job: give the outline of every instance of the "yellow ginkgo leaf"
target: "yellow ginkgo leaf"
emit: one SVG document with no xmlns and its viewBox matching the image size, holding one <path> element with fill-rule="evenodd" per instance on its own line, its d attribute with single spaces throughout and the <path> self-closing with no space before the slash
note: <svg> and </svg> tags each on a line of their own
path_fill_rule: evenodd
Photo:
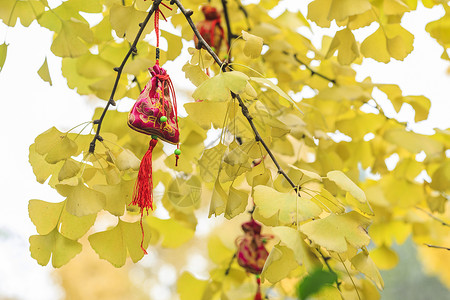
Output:
<svg viewBox="0 0 450 300">
<path fill-rule="evenodd" d="M 315 203 L 302 197 L 299 197 L 294 194 L 288 193 L 281 193 L 270 187 L 259 185 L 254 188 L 254 202 L 258 210 L 259 214 L 265 218 L 270 218 L 277 215 L 278 221 L 278 225 L 288 225 L 297 222 L 301 222 L 319 215 L 322 211 Z"/>
<path fill-rule="evenodd" d="M 450 45 L 450 15 L 447 11 L 447 14 L 442 17 L 442 18 L 432 22 L 428 23 L 425 28 L 428 33 L 442 45 L 442 46 L 447 47 Z"/>
<path fill-rule="evenodd" d="M 402 15 L 406 12 L 409 12 L 410 10 L 409 6 L 406 4 L 401 0 L 384 0 L 383 3 L 383 10 L 386 15 Z"/>
<path fill-rule="evenodd" d="M 198 300 L 203 299 L 203 294 L 208 284 L 208 280 L 201 280 L 194 277 L 191 273 L 184 271 L 180 276 L 177 281 L 177 292 L 180 297 L 180 300 Z"/>
<path fill-rule="evenodd" d="M 245 209 L 248 203 L 248 193 L 244 191 L 236 189 L 235 188 L 231 186 L 229 190 L 229 192 L 226 204 L 225 211 L 225 216 L 227 219 L 231 219 L 238 215 L 239 214 L 245 211 Z"/>
<path fill-rule="evenodd" d="M 393 144 L 403 148 L 413 153 L 419 153 L 423 151 L 428 155 L 437 154 L 443 150 L 443 144 L 440 142 L 426 135 L 419 134 L 411 131 L 407 131 L 403 128 L 394 128 L 384 132 L 383 138 L 387 141 Z"/>
<path fill-rule="evenodd" d="M 6 60 L 7 53 L 7 49 L 8 45 L 4 43 L 0 45 L 0 71 L 1 71 L 3 67 Z"/>
<path fill-rule="evenodd" d="M 159 219 L 155 217 L 146 217 L 146 223 L 153 229 L 157 231 L 162 239 L 161 244 L 162 247 L 171 248 L 176 248 L 180 246 L 190 240 L 194 235 L 194 230 L 177 221 L 174 219 Z"/>
<path fill-rule="evenodd" d="M 388 270 L 393 268 L 398 264 L 399 260 L 399 258 L 396 252 L 384 245 L 381 246 L 370 251 L 370 256 L 378 268 L 384 270 Z"/>
<path fill-rule="evenodd" d="M 331 214 L 325 218 L 312 221 L 301 226 L 300 229 L 310 239 L 317 244 L 331 251 L 334 251 L 340 253 L 346 252 L 348 248 L 347 243 L 356 248 L 369 245 L 370 238 L 365 229 L 369 224 L 370 220 L 353 211 L 342 215 Z"/>
<path fill-rule="evenodd" d="M 322 27 L 329 27 L 331 20 L 342 21 L 351 16 L 352 16 L 364 13 L 372 7 L 370 2 L 367 0 L 315 0 L 308 5 L 308 19 L 312 20 L 318 25 Z"/>
<path fill-rule="evenodd" d="M 39 264 L 44 266 L 48 264 L 51 256 L 52 258 L 52 265 L 54 268 L 58 268 L 64 265 L 80 252 L 81 252 L 82 248 L 81 244 L 76 241 L 67 238 L 62 235 L 55 229 L 46 235 L 34 235 L 29 237 L 31 255 Z"/>
<path fill-rule="evenodd" d="M 40 68 L 37 73 L 42 79 L 50 84 L 50 86 L 52 86 L 52 82 L 49 71 L 47 60 L 47 58 L 45 58 L 44 62 Z"/>
<path fill-rule="evenodd" d="M 123 171 L 126 170 L 130 169 L 135 170 L 139 170 L 140 165 L 140 161 L 133 152 L 128 149 L 124 149 L 115 159 L 115 164 L 119 170 Z"/>
<path fill-rule="evenodd" d="M 58 181 L 62 181 L 66 179 L 71 178 L 77 175 L 81 168 L 81 163 L 71 158 L 70 158 L 66 160 L 65 160 L 58 175 Z"/>
<path fill-rule="evenodd" d="M 413 49 L 413 44 L 414 36 L 409 32 L 398 24 L 383 24 L 371 35 L 365 39 L 361 45 L 361 52 L 365 57 L 372 58 L 380 62 L 388 63 L 391 57 L 398 60 L 403 60 Z"/>
<path fill-rule="evenodd" d="M 173 60 L 179 56 L 181 52 L 183 46 L 182 43 L 182 39 L 181 37 L 168 32 L 162 30 L 161 32 L 161 36 L 167 41 L 168 45 L 170 45 L 167 50 L 167 60 Z"/>
<path fill-rule="evenodd" d="M 287 276 L 291 271 L 295 269 L 298 265 L 293 252 L 290 248 L 278 244 L 274 246 L 270 252 L 263 269 L 261 273 L 261 278 L 263 281 L 267 279 L 271 283 L 275 283 L 281 280 Z"/>
<path fill-rule="evenodd" d="M 146 12 L 140 11 L 134 8 L 134 6 L 123 6 L 118 4 L 114 4 L 110 10 L 110 22 L 112 27 L 115 31 L 118 37 L 125 38 L 132 43 L 137 34 L 140 29 L 139 23 L 146 18 Z M 149 22 L 145 28 L 142 34 L 141 38 L 150 33 L 153 29 L 152 22 Z"/>
<path fill-rule="evenodd" d="M 220 180 L 216 180 L 213 190 L 212 195 L 208 217 L 210 217 L 214 214 L 216 216 L 220 215 L 220 214 L 224 213 L 226 205 L 227 195 L 219 181 Z"/>
<path fill-rule="evenodd" d="M 300 11 L 296 12 L 295 13 L 288 10 L 285 10 L 280 16 L 275 19 L 275 22 L 280 25 L 281 28 L 288 28 L 295 32 L 299 27 L 303 26 L 310 27 L 309 23 Z"/>
<path fill-rule="evenodd" d="M 410 104 L 414 109 L 415 113 L 415 119 L 414 117 L 415 122 L 417 122 L 425 120 L 428 118 L 429 111 L 431 106 L 431 102 L 427 97 L 423 96 L 407 96 L 403 97 L 403 99 L 406 103 Z"/>
<path fill-rule="evenodd" d="M 96 214 L 93 214 L 80 217 L 75 216 L 67 212 L 67 209 L 63 209 L 61 213 L 60 220 L 60 225 L 59 230 L 62 235 L 67 238 L 72 240 L 76 240 L 80 238 L 93 226 L 97 216 Z"/>
<path fill-rule="evenodd" d="M 36 152 L 42 155 L 46 155 L 45 160 L 49 163 L 54 164 L 62 160 L 69 158 L 77 152 L 77 147 L 76 143 L 65 134 L 61 132 L 54 127 L 53 127 L 36 137 L 35 142 L 35 148 Z"/>
<path fill-rule="evenodd" d="M 285 92 L 279 87 L 273 83 L 273 82 L 266 78 L 256 77 L 250 77 L 251 80 L 270 88 L 281 96 L 280 103 L 281 104 L 285 106 L 290 106 L 291 104 L 295 106 L 300 112 L 300 110 L 294 100 Z"/>
<path fill-rule="evenodd" d="M 135 183 L 135 180 L 121 180 L 119 184 L 111 185 L 98 185 L 94 186 L 94 189 L 104 194 L 106 198 L 105 206 L 104 209 L 116 216 L 122 216 L 124 213 L 127 205 L 131 204 L 132 200 L 132 196 Z"/>
<path fill-rule="evenodd" d="M 367 202 L 366 197 L 363 190 L 360 188 L 342 172 L 337 170 L 335 171 L 331 171 L 327 173 L 327 178 L 332 181 L 336 183 L 340 188 L 348 192 L 353 196 L 360 202 L 362 203 L 366 203 Z"/>
<path fill-rule="evenodd" d="M 5 24 L 11 27 L 15 26 L 18 19 L 20 19 L 21 24 L 26 27 L 27 27 L 44 12 L 45 8 L 45 2 L 37 0 L 2 0 L 0 3 L 0 18 L 3 22 Z"/>
<path fill-rule="evenodd" d="M 259 37 L 242 30 L 242 36 L 245 41 L 245 43 L 243 51 L 245 55 L 251 58 L 256 58 L 260 56 L 261 54 L 263 43 L 263 39 Z"/>
<path fill-rule="evenodd" d="M 126 260 L 127 252 L 133 261 L 133 262 L 137 262 L 144 256 L 144 252 L 141 248 L 142 231 L 139 222 L 130 223 L 119 220 L 118 225 L 111 229 L 93 234 L 88 237 L 91 246 L 96 252 L 100 258 L 109 261 L 114 267 L 120 267 L 124 265 Z M 144 222 L 144 232 L 143 249 L 147 248 L 150 240 L 150 231 L 147 225 Z"/>
<path fill-rule="evenodd" d="M 221 101 L 225 101 L 231 98 L 230 91 L 236 94 L 238 94 L 244 91 L 246 87 L 249 77 L 243 73 L 236 71 L 229 72 L 224 72 L 205 81 L 197 87 L 192 96 L 194 99 L 198 100 Z"/>
<path fill-rule="evenodd" d="M 28 210 L 29 214 L 31 220 L 36 227 L 38 233 L 42 235 L 46 235 L 50 233 L 58 224 L 61 212 L 64 206 L 64 202 L 56 203 L 51 203 L 40 200 L 29 200 Z"/>
<path fill-rule="evenodd" d="M 190 64 L 195 65 L 199 65 L 202 69 L 207 68 L 214 64 L 214 59 L 206 50 L 202 49 L 198 49 L 190 47 L 189 49 L 188 47 L 188 51 L 192 56 L 190 62 Z"/>
<path fill-rule="evenodd" d="M 199 177 L 195 176 L 191 176 L 191 177 L 187 179 L 181 178 L 175 178 L 167 187 L 167 193 L 169 200 L 174 207 L 186 213 L 192 211 L 197 208 L 200 203 L 201 197 L 201 183 Z"/>
<path fill-rule="evenodd" d="M 191 81 L 195 86 L 198 86 L 205 81 L 209 79 L 209 78 L 199 65 L 193 65 L 189 63 L 186 63 L 181 70 L 185 72 L 185 77 Z"/>
<path fill-rule="evenodd" d="M 67 211 L 73 215 L 78 216 L 84 216 L 97 213 L 105 207 L 106 202 L 104 194 L 100 192 L 90 188 L 85 185 L 81 179 L 78 181 L 78 185 L 74 186 L 60 184 L 56 186 L 59 192 L 67 195 L 67 200 L 66 207 Z"/>
<path fill-rule="evenodd" d="M 89 25 L 73 18 L 67 21 L 62 21 L 61 29 L 56 35 L 51 47 L 51 51 L 57 56 L 64 57 L 77 57 L 87 53 L 89 49 L 85 42 L 91 42 L 93 38 L 93 34 L 89 27 Z"/>
<path fill-rule="evenodd" d="M 337 49 L 338 51 L 338 60 L 340 64 L 344 65 L 348 65 L 354 61 L 360 55 L 358 46 L 356 42 L 355 38 L 353 34 L 349 29 L 345 28 L 344 30 L 338 31 L 332 41 L 329 49 L 326 55 L 326 58 L 330 58 L 334 54 Z"/>
<path fill-rule="evenodd" d="M 448 160 L 440 166 L 432 175 L 432 181 L 430 186 L 435 189 L 437 190 L 444 191 L 449 191 L 450 189 L 450 161 Z"/>
<path fill-rule="evenodd" d="M 378 288 L 381 290 L 384 288 L 384 282 L 378 269 L 375 264 L 372 260 L 370 256 L 366 252 L 362 251 L 350 260 L 353 266 L 359 271 L 364 274 L 369 278 L 374 281 Z"/>
<path fill-rule="evenodd" d="M 307 271 L 311 271 L 317 268 L 320 264 L 320 262 L 315 255 L 311 252 L 310 248 L 303 239 L 301 233 L 295 229 L 290 227 L 281 226 L 277 226 L 272 229 L 275 235 L 280 238 L 281 242 L 293 251 L 296 260 L 299 265 L 304 265 Z"/>
</svg>

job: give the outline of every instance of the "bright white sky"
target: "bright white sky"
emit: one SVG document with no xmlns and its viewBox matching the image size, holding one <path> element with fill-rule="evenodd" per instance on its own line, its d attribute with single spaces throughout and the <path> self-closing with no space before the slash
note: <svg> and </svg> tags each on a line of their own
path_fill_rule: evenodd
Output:
<svg viewBox="0 0 450 300">
<path fill-rule="evenodd" d="M 48 201 L 62 201 L 61 197 L 52 189 L 36 182 L 28 161 L 28 148 L 36 136 L 55 125 L 61 130 L 66 130 L 82 122 L 90 120 L 95 107 L 105 103 L 81 97 L 67 87 L 65 79 L 61 76 L 61 59 L 52 55 L 49 49 L 53 36 L 48 30 L 40 28 L 35 22 L 27 29 L 20 25 L 13 29 L 8 29 L 0 22 L 0 44 L 4 37 L 9 45 L 7 58 L 4 68 L 0 74 L 0 95 L 1 105 L 0 116 L 1 140 L 0 155 L 2 159 L 0 177 L 2 213 L 0 219 L 0 297 L 16 297 L 20 299 L 46 300 L 59 299 L 62 293 L 50 277 L 50 267 L 41 267 L 30 256 L 29 251 L 28 236 L 35 234 L 35 229 L 28 217 L 27 206 L 29 199 L 42 199 Z M 401 87 L 405 95 L 425 95 L 431 99 L 430 120 L 409 126 L 419 132 L 430 133 L 434 127 L 445 128 L 450 127 L 450 102 L 447 97 L 450 93 L 450 78 L 446 73 L 449 63 L 440 59 L 442 49 L 424 30 L 426 23 L 439 18 L 444 14 L 443 9 L 437 8 L 430 10 L 421 7 L 415 12 L 406 14 L 402 25 L 415 35 L 414 50 L 403 62 L 393 62 L 387 65 L 368 59 L 358 68 L 358 80 L 370 76 L 375 83 L 396 83 Z M 185 57 L 165 66 L 174 79 L 176 89 L 183 90 L 189 84 L 180 70 L 187 59 Z M 53 83 L 52 87 L 40 79 L 36 72 L 43 62 L 47 55 Z M 334 31 L 323 30 L 313 25 L 313 31 L 320 34 L 312 40 L 319 44 L 322 33 L 332 35 Z M 405 109 L 398 118 L 402 121 L 413 119 L 410 110 Z M 365 37 L 377 28 L 372 26 L 359 32 L 357 37 Z M 295 7 L 296 0 L 283 1 L 282 6 Z M 383 105 L 385 112 L 392 116 L 396 115 L 389 105 Z M 120 110 L 126 110 L 128 104 L 123 103 Z M 301 6 L 301 11 L 306 14 L 305 6 Z M 377 96 L 383 102 L 383 94 Z"/>
</svg>

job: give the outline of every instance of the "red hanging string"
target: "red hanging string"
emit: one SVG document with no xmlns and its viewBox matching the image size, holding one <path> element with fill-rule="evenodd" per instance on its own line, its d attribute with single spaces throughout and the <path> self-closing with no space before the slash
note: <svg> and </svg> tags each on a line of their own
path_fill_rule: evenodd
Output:
<svg viewBox="0 0 450 300">
<path fill-rule="evenodd" d="M 258 274 L 256 277 L 257 287 L 257 291 L 255 295 L 254 300 L 262 300 L 261 287 L 261 282 L 260 277 Z"/>
<path fill-rule="evenodd" d="M 167 74 L 156 74 L 156 77 L 161 81 L 162 85 L 162 90 L 164 94 L 164 92 L 167 84 L 170 93 L 170 97 L 172 100 L 172 106 L 174 110 L 175 116 L 175 120 L 178 129 L 178 123 L 177 104 L 174 86 L 170 78 Z M 159 66 L 160 51 L 159 46 L 160 39 L 159 32 L 159 14 L 161 14 L 166 22 L 167 20 L 162 12 L 159 8 L 155 10 L 154 24 L 157 43 L 156 41 L 156 64 Z M 175 154 L 176 158 L 175 166 L 178 166 L 179 155 Z M 162 1 L 161 4 L 170 10 L 173 9 L 164 3 Z M 179 144 L 177 144 L 177 149 L 179 149 Z"/>
<path fill-rule="evenodd" d="M 152 193 L 153 189 L 152 172 L 152 152 L 157 143 L 157 139 L 152 138 L 149 144 L 149 148 L 141 161 L 137 180 L 134 188 L 132 205 L 137 205 L 140 209 L 140 224 L 142 233 L 141 248 L 146 255 L 147 253 L 143 246 L 144 238 L 143 218 L 144 210 L 146 210 L 147 216 L 149 209 L 153 209 L 153 197 Z"/>
</svg>

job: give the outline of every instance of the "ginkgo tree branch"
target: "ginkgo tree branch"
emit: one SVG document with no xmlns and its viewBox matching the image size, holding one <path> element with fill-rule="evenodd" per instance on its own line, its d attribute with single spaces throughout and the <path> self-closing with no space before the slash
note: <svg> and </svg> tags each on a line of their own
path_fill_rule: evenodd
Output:
<svg viewBox="0 0 450 300">
<path fill-rule="evenodd" d="M 227 1 L 229 0 L 221 0 L 222 3 L 224 16 L 226 21 L 227 31 L 227 42 L 230 47 L 231 47 L 231 43 L 232 39 L 237 37 L 237 35 L 234 35 L 231 30 L 231 24 L 229 18 L 228 10 L 227 5 Z"/>
<path fill-rule="evenodd" d="M 89 152 L 94 153 L 97 140 L 102 141 L 103 139 L 100 135 L 101 126 L 107 111 L 111 105 L 114 106 L 116 105 L 114 98 L 118 85 L 123 69 L 127 61 L 132 54 L 137 52 L 136 46 L 145 28 L 154 12 L 157 10 L 162 0 L 154 0 L 152 6 L 143 22 L 139 24 L 140 28 L 129 50 L 125 56 L 119 67 L 113 68 L 117 73 L 114 85 L 113 86 L 111 94 L 107 103 L 99 119 L 94 121 L 97 126 L 96 133 L 90 145 Z"/>
<path fill-rule="evenodd" d="M 240 97 L 240 96 L 231 92 L 232 97 L 238 100 L 241 110 L 243 114 L 246 118 L 251 127 L 255 137 L 256 141 L 261 143 L 277 168 L 277 172 L 285 178 L 294 190 L 298 192 L 299 186 L 295 185 L 291 178 L 287 175 L 278 162 L 274 155 L 261 136 L 258 131 L 253 121 L 253 117 L 249 113 L 248 109 Z M 208 52 L 214 59 L 215 61 L 222 69 L 225 72 L 226 63 L 222 62 L 220 59 L 204 39 L 201 35 L 195 24 L 192 22 L 191 15 L 193 14 L 192 10 L 186 10 L 183 6 L 179 0 L 171 0 L 171 4 L 175 3 L 181 11 L 185 17 L 199 41 L 199 43 L 203 45 Z"/>
<path fill-rule="evenodd" d="M 311 72 L 311 76 L 317 75 L 318 76 L 334 84 L 335 85 L 337 84 L 335 79 L 332 79 L 316 71 L 306 63 L 299 59 L 296 53 L 292 54 L 294 58 L 298 63 L 302 65 Z M 288 55 L 290 54 L 286 51 L 283 51 L 283 53 Z"/>
<path fill-rule="evenodd" d="M 439 218 L 435 216 L 431 213 L 423 209 L 418 206 L 415 206 L 415 208 L 423 212 L 436 221 L 441 223 L 441 225 L 445 226 L 450 227 L 450 224 Z"/>
<path fill-rule="evenodd" d="M 441 249 L 445 250 L 450 251 L 450 248 L 448 247 L 434 245 L 428 244 L 425 243 L 424 245 L 428 246 L 426 247 Z"/>
</svg>

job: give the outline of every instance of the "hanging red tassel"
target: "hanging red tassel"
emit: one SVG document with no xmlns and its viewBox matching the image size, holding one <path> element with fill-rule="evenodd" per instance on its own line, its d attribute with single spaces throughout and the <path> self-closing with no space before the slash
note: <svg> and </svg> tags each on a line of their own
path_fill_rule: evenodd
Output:
<svg viewBox="0 0 450 300">
<path fill-rule="evenodd" d="M 257 289 L 257 291 L 255 295 L 254 300 L 262 300 L 261 287 L 261 283 L 260 276 L 258 275 L 256 275 Z"/>
<path fill-rule="evenodd" d="M 144 209 L 148 213 L 149 209 L 153 209 L 153 197 L 152 162 L 152 154 L 153 150 L 157 143 L 157 138 L 152 136 L 149 144 L 149 148 L 142 159 L 139 170 L 138 177 L 136 181 L 133 193 L 133 198 L 132 205 L 137 205 L 140 209 L 140 224 L 142 232 L 141 248 L 146 255 L 147 253 L 143 245 L 144 239 L 144 235 L 143 222 L 142 224 Z"/>
</svg>

